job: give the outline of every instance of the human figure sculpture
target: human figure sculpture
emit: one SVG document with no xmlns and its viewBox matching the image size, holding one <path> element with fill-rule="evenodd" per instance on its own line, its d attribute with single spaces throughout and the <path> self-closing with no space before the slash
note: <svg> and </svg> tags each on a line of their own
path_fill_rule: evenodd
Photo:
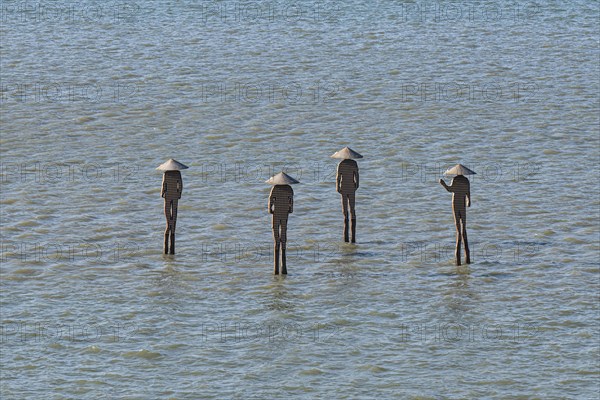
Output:
<svg viewBox="0 0 600 400">
<path fill-rule="evenodd" d="M 166 219 L 166 228 L 164 234 L 164 254 L 175 254 L 175 232 L 177 216 L 178 201 L 181 197 L 183 186 L 182 178 L 180 170 L 189 168 L 187 166 L 173 159 L 169 159 L 168 161 L 160 165 L 156 170 L 164 171 L 162 184 L 161 195 L 164 199 L 164 211 Z"/>
<path fill-rule="evenodd" d="M 458 163 L 457 165 L 447 170 L 444 175 L 456 175 L 453 179 L 449 187 L 443 179 L 439 180 L 440 184 L 448 191 L 453 193 L 452 201 L 452 205 L 456 231 L 455 265 L 461 266 L 461 242 L 464 244 L 465 260 L 468 265 L 471 262 L 467 236 L 466 223 L 467 219 L 466 214 L 466 208 L 471 206 L 470 191 L 470 185 L 469 180 L 463 175 L 472 175 L 477 173 Z"/>
<path fill-rule="evenodd" d="M 289 214 L 293 213 L 293 188 L 289 185 L 299 183 L 298 181 L 283 172 L 282 171 L 265 182 L 273 185 L 269 196 L 268 205 L 268 210 L 272 217 L 272 224 L 274 244 L 274 274 L 279 275 L 281 265 L 281 274 L 287 274 L 286 253 L 287 231 L 287 224 Z"/>
<path fill-rule="evenodd" d="M 359 170 L 357 162 L 353 159 L 359 159 L 364 157 L 348 147 L 344 147 L 343 149 L 333 154 L 331 158 L 341 158 L 342 160 L 338 165 L 336 179 L 336 190 L 341 196 L 342 210 L 344 217 L 343 237 L 345 242 L 356 243 L 356 223 L 355 200 L 355 193 L 359 186 Z M 351 220 L 351 240 L 349 237 L 349 216 Z"/>
</svg>

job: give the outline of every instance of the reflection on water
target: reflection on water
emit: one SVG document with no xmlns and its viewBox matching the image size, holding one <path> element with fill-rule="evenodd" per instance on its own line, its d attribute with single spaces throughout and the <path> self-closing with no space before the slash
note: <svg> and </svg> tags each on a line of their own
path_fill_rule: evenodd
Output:
<svg viewBox="0 0 600 400">
<path fill-rule="evenodd" d="M 293 311 L 295 307 L 295 303 L 300 300 L 293 295 L 293 291 L 288 286 L 291 282 L 285 282 L 289 279 L 286 275 L 273 276 L 273 283 L 270 288 L 270 296 L 267 302 L 267 309 L 275 311 Z"/>
<path fill-rule="evenodd" d="M 450 281 L 448 282 L 447 289 L 444 295 L 447 299 L 447 306 L 449 310 L 449 314 L 454 318 L 458 318 L 466 313 L 470 311 L 470 307 L 476 300 L 474 293 L 470 286 L 471 283 L 470 268 L 466 265 L 455 267 L 455 273 Z"/>
</svg>

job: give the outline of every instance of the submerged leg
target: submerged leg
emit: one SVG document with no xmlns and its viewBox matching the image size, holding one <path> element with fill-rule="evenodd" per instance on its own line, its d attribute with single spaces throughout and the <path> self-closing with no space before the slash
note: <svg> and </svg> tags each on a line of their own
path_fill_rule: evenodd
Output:
<svg viewBox="0 0 600 400">
<path fill-rule="evenodd" d="M 461 264 L 461 234 L 460 230 L 457 230 L 456 236 L 456 240 L 455 259 L 455 264 L 458 266 L 462 265 Z"/>
<path fill-rule="evenodd" d="M 349 221 L 348 216 L 344 216 L 344 230 L 343 234 L 344 242 L 349 242 Z"/>
<path fill-rule="evenodd" d="M 459 208 L 455 208 L 454 205 L 452 206 L 454 213 L 454 226 L 456 229 L 456 248 L 454 251 L 454 262 L 456 265 L 460 265 L 460 245 L 462 241 L 462 216 L 464 215 Z"/>
<path fill-rule="evenodd" d="M 274 274 L 277 275 L 279 274 L 280 246 L 280 226 L 279 219 L 278 221 L 274 215 L 273 218 L 273 228 L 274 250 Z"/>
<path fill-rule="evenodd" d="M 169 243 L 170 227 L 168 224 L 164 233 L 164 254 L 168 254 L 169 250 Z"/>
<path fill-rule="evenodd" d="M 346 195 L 342 193 L 341 195 L 342 209 L 344 217 L 344 221 L 343 234 L 344 242 L 349 242 L 349 225 L 348 204 L 348 200 Z"/>
<path fill-rule="evenodd" d="M 171 211 L 170 213 L 171 206 L 171 202 L 166 199 L 165 198 L 164 207 L 164 212 L 166 220 L 166 228 L 164 234 L 164 254 L 168 254 L 169 250 L 169 238 L 171 226 L 170 224 L 171 220 Z"/>
<path fill-rule="evenodd" d="M 287 274 L 286 257 L 286 244 L 287 243 L 283 242 L 281 244 L 281 273 L 285 275 Z"/>
<path fill-rule="evenodd" d="M 279 270 L 280 250 L 280 242 L 276 242 L 278 241 L 274 242 L 274 274 L 277 275 L 279 274 Z"/>
<path fill-rule="evenodd" d="M 356 194 L 352 193 L 348 195 L 348 199 L 350 211 L 350 214 L 352 222 L 351 227 L 351 242 L 354 243 L 356 242 L 356 223 L 355 202 L 355 195 Z"/>
<path fill-rule="evenodd" d="M 280 238 L 281 242 L 281 273 L 283 274 L 287 274 L 286 253 L 287 231 L 287 218 L 281 220 L 281 234 Z"/>
<path fill-rule="evenodd" d="M 456 232 L 456 237 L 455 260 L 455 264 L 458 266 L 462 265 L 461 264 L 461 243 L 462 239 L 461 230 L 461 215 L 459 211 L 455 209 L 454 217 Z"/>
<path fill-rule="evenodd" d="M 175 254 L 175 234 L 177 215 L 177 211 L 178 201 L 177 199 L 173 199 L 172 201 L 171 199 L 171 233 L 170 237 L 171 241 L 170 254 Z"/>
<path fill-rule="evenodd" d="M 175 254 L 175 233 L 174 229 L 171 230 L 170 239 L 170 254 Z"/>
<path fill-rule="evenodd" d="M 466 226 L 466 222 L 463 218 L 462 223 L 462 235 L 464 248 L 465 254 L 465 260 L 467 264 L 471 263 L 470 257 L 470 253 L 467 236 Z"/>
</svg>

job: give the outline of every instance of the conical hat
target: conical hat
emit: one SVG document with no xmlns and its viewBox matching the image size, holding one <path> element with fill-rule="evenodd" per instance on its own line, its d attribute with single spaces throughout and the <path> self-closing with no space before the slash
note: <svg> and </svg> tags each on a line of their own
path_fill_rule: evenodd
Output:
<svg viewBox="0 0 600 400">
<path fill-rule="evenodd" d="M 281 172 L 270 178 L 264 183 L 268 183 L 272 185 L 285 185 L 296 184 L 300 182 L 283 172 Z"/>
<path fill-rule="evenodd" d="M 186 169 L 190 168 L 189 167 L 173 159 L 169 159 L 169 160 L 162 164 L 158 167 L 156 168 L 157 170 L 166 171 L 176 171 Z"/>
<path fill-rule="evenodd" d="M 363 158 L 363 156 L 348 147 L 344 147 L 344 148 L 338 151 L 331 156 L 332 158 L 345 159 L 358 159 Z"/>
<path fill-rule="evenodd" d="M 444 172 L 444 175 L 472 175 L 476 174 L 475 172 L 469 169 L 461 164 L 458 164 L 451 168 L 450 168 Z"/>
</svg>

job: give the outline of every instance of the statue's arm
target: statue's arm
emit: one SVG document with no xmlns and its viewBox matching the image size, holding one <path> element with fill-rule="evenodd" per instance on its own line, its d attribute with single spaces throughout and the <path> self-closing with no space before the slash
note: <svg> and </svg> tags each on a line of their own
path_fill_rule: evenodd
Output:
<svg viewBox="0 0 600 400">
<path fill-rule="evenodd" d="M 451 187 L 447 185 L 445 181 L 442 179 L 440 179 L 439 182 L 448 192 L 452 192 L 452 191 Z"/>
<path fill-rule="evenodd" d="M 470 207 L 471 203 L 470 192 L 470 184 L 471 183 L 467 182 L 466 200 L 466 202 L 467 207 Z"/>
<path fill-rule="evenodd" d="M 341 193 L 341 187 L 342 175 L 340 172 L 340 164 L 338 164 L 336 176 L 336 191 L 339 193 Z"/>
<path fill-rule="evenodd" d="M 273 205 L 275 201 L 276 200 L 274 196 L 270 195 L 272 196 L 269 196 L 268 206 L 268 210 L 269 214 L 273 214 Z"/>
</svg>

